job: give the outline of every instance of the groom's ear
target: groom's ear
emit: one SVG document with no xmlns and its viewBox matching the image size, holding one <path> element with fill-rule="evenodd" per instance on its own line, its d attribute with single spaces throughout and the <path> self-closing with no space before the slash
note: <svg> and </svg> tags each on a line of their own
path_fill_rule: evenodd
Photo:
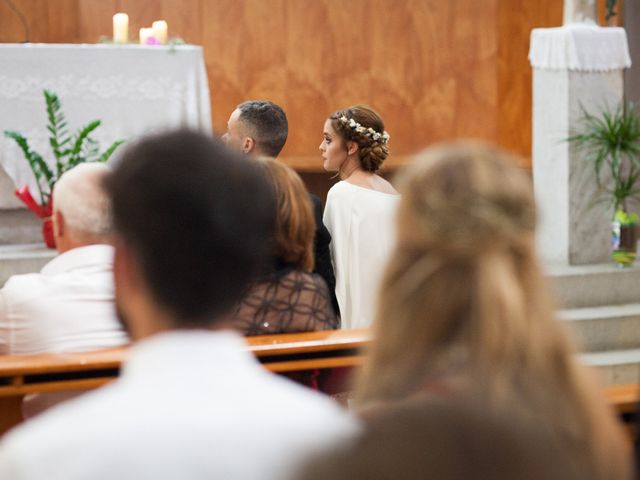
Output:
<svg viewBox="0 0 640 480">
<path fill-rule="evenodd" d="M 255 140 L 251 137 L 244 137 L 241 148 L 242 148 L 242 153 L 247 154 L 251 153 L 254 149 L 256 144 Z"/>
</svg>

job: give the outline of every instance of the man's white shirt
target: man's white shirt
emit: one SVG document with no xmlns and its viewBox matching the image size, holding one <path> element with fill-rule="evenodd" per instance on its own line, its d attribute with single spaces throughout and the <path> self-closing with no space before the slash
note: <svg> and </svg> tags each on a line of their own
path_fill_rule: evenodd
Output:
<svg viewBox="0 0 640 480">
<path fill-rule="evenodd" d="M 290 478 L 308 455 L 354 435 L 358 429 L 356 422 L 331 400 L 266 371 L 255 359 L 240 336 L 229 331 L 192 331 L 184 330 L 159 334 L 134 346 L 118 380 L 101 389 L 60 405 L 9 433 L 0 445 L 0 477 L 15 480 L 148 479 L 241 479 L 280 480 Z"/>
<path fill-rule="evenodd" d="M 112 270 L 114 249 L 107 245 L 90 245 L 69 250 L 59 255 L 44 266 L 40 273 L 17 275 L 10 278 L 0 292 L 0 354 L 34 354 L 97 350 L 122 345 L 129 341 L 117 319 L 114 303 L 113 274 Z M 27 395 L 22 404 L 23 416 L 29 418 L 60 402 L 73 398 L 83 392 L 72 391 Z"/>
<path fill-rule="evenodd" d="M 0 354 L 31 354 L 49 352 L 85 351 L 111 347 L 126 343 L 127 337 L 118 322 L 115 312 L 112 268 L 113 260 L 113 247 L 105 245 L 91 245 L 70 250 L 59 255 L 52 260 L 38 273 L 11 276 L 0 293 Z"/>
</svg>

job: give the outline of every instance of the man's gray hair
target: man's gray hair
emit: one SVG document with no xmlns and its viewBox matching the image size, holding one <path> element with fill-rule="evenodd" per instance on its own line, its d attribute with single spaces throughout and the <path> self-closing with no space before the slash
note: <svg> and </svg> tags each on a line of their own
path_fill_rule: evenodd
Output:
<svg viewBox="0 0 640 480">
<path fill-rule="evenodd" d="M 107 193 L 103 187 L 104 179 L 112 172 L 106 164 L 90 162 L 81 164 L 64 173 L 55 184 L 53 194 L 53 209 L 63 215 L 66 226 L 73 231 L 96 236 L 101 236 L 109 234 L 111 230 L 111 209 L 110 200 Z"/>
</svg>

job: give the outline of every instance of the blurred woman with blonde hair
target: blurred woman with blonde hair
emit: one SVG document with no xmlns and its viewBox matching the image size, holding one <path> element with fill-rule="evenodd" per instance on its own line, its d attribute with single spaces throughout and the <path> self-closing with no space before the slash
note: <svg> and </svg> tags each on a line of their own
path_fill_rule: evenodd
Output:
<svg viewBox="0 0 640 480">
<path fill-rule="evenodd" d="M 397 222 L 397 245 L 384 274 L 374 329 L 374 341 L 357 386 L 357 397 L 361 406 L 392 403 L 415 395 L 484 397 L 495 411 L 507 410 L 538 422 L 551 438 L 571 448 L 577 467 L 584 470 L 583 478 L 629 479 L 629 449 L 591 374 L 580 364 L 568 335 L 556 317 L 534 250 L 535 207 L 530 179 L 511 156 L 497 149 L 475 143 L 456 143 L 424 151 L 406 170 L 399 181 L 400 201 Z"/>
</svg>

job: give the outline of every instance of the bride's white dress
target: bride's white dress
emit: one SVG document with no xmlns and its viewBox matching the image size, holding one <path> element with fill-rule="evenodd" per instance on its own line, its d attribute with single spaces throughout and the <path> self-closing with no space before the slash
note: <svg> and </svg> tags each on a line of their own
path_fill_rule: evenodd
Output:
<svg viewBox="0 0 640 480">
<path fill-rule="evenodd" d="M 357 186 L 342 180 L 332 187 L 328 193 L 323 220 L 332 237 L 330 244 L 336 279 L 336 293 L 342 321 L 342 329 L 364 328 L 370 326 L 373 320 L 377 304 L 379 283 L 385 266 L 390 256 L 395 239 L 395 215 L 400 196 L 380 192 Z"/>
</svg>

